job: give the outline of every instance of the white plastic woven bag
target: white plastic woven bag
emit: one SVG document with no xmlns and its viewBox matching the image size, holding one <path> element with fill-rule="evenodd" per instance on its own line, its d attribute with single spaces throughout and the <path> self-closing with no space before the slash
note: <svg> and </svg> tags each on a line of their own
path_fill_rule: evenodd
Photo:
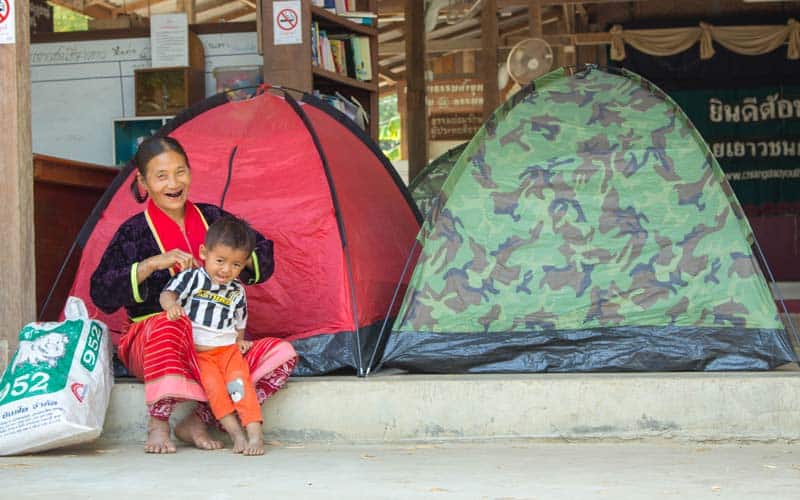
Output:
<svg viewBox="0 0 800 500">
<path fill-rule="evenodd" d="M 101 322 L 89 319 L 85 304 L 78 298 L 70 297 L 65 308 L 65 322 L 29 323 L 19 333 L 19 347 L 0 380 L 0 455 L 30 453 L 90 441 L 97 438 L 101 433 L 113 383 L 110 341 L 106 325 Z"/>
</svg>

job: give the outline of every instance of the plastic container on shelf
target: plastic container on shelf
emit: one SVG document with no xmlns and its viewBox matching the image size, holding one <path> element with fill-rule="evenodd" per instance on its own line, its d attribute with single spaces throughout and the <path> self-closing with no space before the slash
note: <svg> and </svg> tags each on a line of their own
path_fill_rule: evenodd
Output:
<svg viewBox="0 0 800 500">
<path fill-rule="evenodd" d="M 262 66 L 251 65 L 253 66 L 222 66 L 215 68 L 212 72 L 216 81 L 216 92 L 228 92 L 231 100 L 253 97 L 258 86 L 263 83 L 263 75 Z"/>
</svg>

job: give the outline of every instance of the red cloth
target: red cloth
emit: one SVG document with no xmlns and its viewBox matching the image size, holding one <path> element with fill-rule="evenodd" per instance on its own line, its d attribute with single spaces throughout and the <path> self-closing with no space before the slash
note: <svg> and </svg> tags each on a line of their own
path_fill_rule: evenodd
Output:
<svg viewBox="0 0 800 500">
<path fill-rule="evenodd" d="M 149 226 L 163 254 L 174 249 L 179 249 L 193 255 L 198 263 L 202 263 L 199 252 L 199 247 L 204 241 L 208 225 L 200 210 L 188 200 L 185 205 L 184 230 L 154 203 L 151 198 L 144 213 Z M 169 271 L 174 275 L 182 270 L 176 265 Z"/>
<path fill-rule="evenodd" d="M 164 312 L 132 325 L 126 334 L 121 337 L 118 349 L 118 355 L 131 374 L 144 381 L 146 402 L 149 406 L 164 398 L 190 399 L 200 401 L 208 401 L 200 382 L 200 377 L 196 354 L 193 343 L 191 323 L 185 316 L 175 321 L 168 319 Z M 263 378 L 271 376 L 272 372 L 288 361 L 296 359 L 296 353 L 289 342 L 274 338 L 265 338 L 254 341 L 252 348 L 245 355 L 251 375 L 251 379 L 257 384 Z"/>
</svg>

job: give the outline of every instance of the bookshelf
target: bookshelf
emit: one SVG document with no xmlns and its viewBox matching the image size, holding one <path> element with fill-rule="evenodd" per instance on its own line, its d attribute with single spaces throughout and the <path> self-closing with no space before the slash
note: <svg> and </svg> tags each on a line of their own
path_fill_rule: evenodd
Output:
<svg viewBox="0 0 800 500">
<path fill-rule="evenodd" d="M 264 61 L 264 81 L 271 84 L 280 85 L 306 92 L 317 90 L 326 94 L 338 93 L 347 98 L 355 98 L 363 107 L 370 121 L 365 132 L 377 142 L 378 136 L 378 44 L 377 16 L 372 26 L 353 21 L 348 18 L 312 4 L 312 0 L 301 0 L 300 26 L 302 37 L 301 43 L 281 45 L 275 43 L 273 1 L 262 1 L 262 41 Z M 318 33 L 323 30 L 328 36 L 341 39 L 363 38 L 369 46 L 369 63 L 371 74 L 369 79 L 352 76 L 343 68 L 341 72 L 312 63 L 313 44 L 312 39 L 312 24 Z M 354 0 L 357 11 L 377 13 L 377 0 Z"/>
</svg>

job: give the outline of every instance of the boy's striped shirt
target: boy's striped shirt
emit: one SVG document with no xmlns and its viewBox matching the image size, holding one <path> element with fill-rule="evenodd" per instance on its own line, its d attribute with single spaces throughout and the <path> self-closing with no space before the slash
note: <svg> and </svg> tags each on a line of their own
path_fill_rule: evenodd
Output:
<svg viewBox="0 0 800 500">
<path fill-rule="evenodd" d="M 178 294 L 178 300 L 195 327 L 196 333 L 198 326 L 210 333 L 234 333 L 235 341 L 235 331 L 244 329 L 247 321 L 247 308 L 245 294 L 242 284 L 236 280 L 224 285 L 215 285 L 203 268 L 184 270 L 170 281 L 165 289 Z"/>
</svg>

